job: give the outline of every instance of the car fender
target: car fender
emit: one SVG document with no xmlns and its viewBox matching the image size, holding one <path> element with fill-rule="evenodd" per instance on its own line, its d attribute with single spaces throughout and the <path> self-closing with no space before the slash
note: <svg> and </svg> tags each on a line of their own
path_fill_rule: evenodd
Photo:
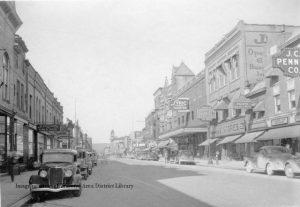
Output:
<svg viewBox="0 0 300 207">
<path fill-rule="evenodd" d="M 42 184 L 43 183 L 43 179 L 38 175 L 32 175 L 29 180 L 29 184 Z"/>
</svg>

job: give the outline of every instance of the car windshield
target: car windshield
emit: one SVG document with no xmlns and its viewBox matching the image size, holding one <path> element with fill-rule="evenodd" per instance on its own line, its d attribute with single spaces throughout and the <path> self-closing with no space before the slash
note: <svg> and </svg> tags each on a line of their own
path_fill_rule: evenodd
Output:
<svg viewBox="0 0 300 207">
<path fill-rule="evenodd" d="M 190 151 L 181 151 L 180 154 L 180 156 L 193 156 L 192 152 Z"/>
<path fill-rule="evenodd" d="M 266 148 L 266 152 L 269 154 L 278 153 L 290 153 L 288 149 L 283 147 L 276 147 L 272 148 Z"/>
<path fill-rule="evenodd" d="M 58 162 L 68 163 L 72 163 L 74 159 L 74 156 L 72 154 L 60 153 L 51 154 L 53 153 L 49 154 L 44 154 L 43 157 L 43 163 L 47 163 Z"/>
</svg>

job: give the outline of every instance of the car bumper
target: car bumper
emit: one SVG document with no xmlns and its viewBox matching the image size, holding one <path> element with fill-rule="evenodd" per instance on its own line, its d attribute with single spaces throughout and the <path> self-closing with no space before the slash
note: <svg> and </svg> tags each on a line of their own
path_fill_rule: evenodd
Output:
<svg viewBox="0 0 300 207">
<path fill-rule="evenodd" d="M 76 185 L 78 186 L 73 185 L 75 186 L 67 186 L 58 188 L 42 187 L 41 189 L 39 184 L 33 184 L 29 186 L 31 187 L 30 188 L 31 192 L 56 192 L 67 191 L 80 190 L 80 186 Z"/>
</svg>

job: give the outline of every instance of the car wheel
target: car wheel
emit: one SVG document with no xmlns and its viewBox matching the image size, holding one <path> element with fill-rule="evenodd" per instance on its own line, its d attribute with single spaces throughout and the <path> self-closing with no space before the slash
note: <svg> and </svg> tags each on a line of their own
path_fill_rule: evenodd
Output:
<svg viewBox="0 0 300 207">
<path fill-rule="evenodd" d="M 274 175 L 274 172 L 270 163 L 268 163 L 266 167 L 266 171 L 267 175 L 271 176 Z"/>
<path fill-rule="evenodd" d="M 37 192 L 31 192 L 31 198 L 32 202 L 36 202 L 39 201 L 39 197 Z"/>
<path fill-rule="evenodd" d="M 290 178 L 294 178 L 295 176 L 292 166 L 289 164 L 288 163 L 285 167 L 285 173 L 286 177 Z"/>
<path fill-rule="evenodd" d="M 252 173 L 254 170 L 254 169 L 251 163 L 249 162 L 247 162 L 246 166 L 246 170 L 248 173 Z"/>
</svg>

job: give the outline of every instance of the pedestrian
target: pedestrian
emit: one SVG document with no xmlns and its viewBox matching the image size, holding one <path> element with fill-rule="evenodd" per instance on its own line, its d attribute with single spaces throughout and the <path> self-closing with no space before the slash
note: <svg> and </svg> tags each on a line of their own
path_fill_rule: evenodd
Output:
<svg viewBox="0 0 300 207">
<path fill-rule="evenodd" d="M 10 152 L 8 155 L 8 171 L 11 177 L 11 181 L 14 182 L 14 164 L 15 160 L 13 159 L 15 159 L 14 152 Z"/>
<path fill-rule="evenodd" d="M 218 166 L 219 162 L 219 151 L 216 151 L 216 163 Z"/>
</svg>

